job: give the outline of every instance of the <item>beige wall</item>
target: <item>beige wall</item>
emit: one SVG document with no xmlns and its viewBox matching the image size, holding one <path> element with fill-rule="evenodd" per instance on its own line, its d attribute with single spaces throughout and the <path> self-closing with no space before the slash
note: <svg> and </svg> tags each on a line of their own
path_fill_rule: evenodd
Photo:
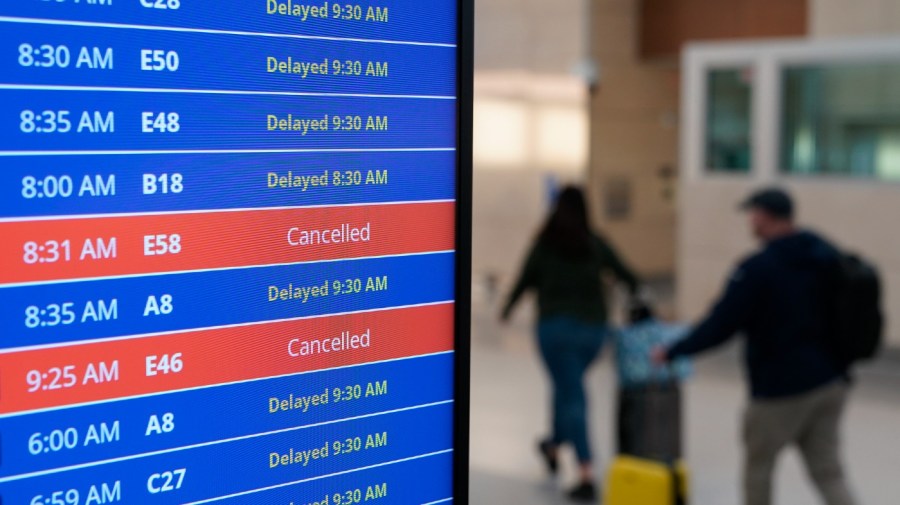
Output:
<svg viewBox="0 0 900 505">
<path fill-rule="evenodd" d="M 896 34 L 900 33 L 900 3 L 896 0 L 810 0 L 810 34 L 815 37 L 850 36 L 864 36 Z"/>
<path fill-rule="evenodd" d="M 548 204 L 549 182 L 581 182 L 587 155 L 587 116 L 584 86 L 577 79 L 566 76 L 496 74 L 483 72 L 476 79 L 476 95 L 474 115 L 475 138 L 473 147 L 475 163 L 474 186 L 474 208 L 473 267 L 476 277 L 493 275 L 506 282 L 514 275 L 536 229 L 543 220 Z"/>
<path fill-rule="evenodd" d="M 673 183 L 661 176 L 662 169 L 677 169 L 677 150 L 678 70 L 672 65 L 647 64 L 640 59 L 639 36 L 640 1 L 636 0 L 594 0 L 593 5 L 593 29 L 592 50 L 600 68 L 600 80 L 591 103 L 591 154 L 589 183 L 594 202 L 596 222 L 611 239 L 633 266 L 644 276 L 664 276 L 674 271 L 675 219 L 674 193 L 669 192 Z M 610 219 L 604 209 L 608 189 L 619 184 L 630 186 L 631 213 L 624 219 Z"/>
<path fill-rule="evenodd" d="M 584 55 L 586 21 L 583 15 L 587 0 L 476 0 L 475 96 L 474 103 L 474 195 L 473 268 L 477 290 L 488 276 L 498 278 L 503 285 L 510 283 L 530 241 L 547 211 L 547 179 L 582 181 L 586 171 L 588 144 L 587 88 L 584 79 L 575 72 Z"/>
<path fill-rule="evenodd" d="M 738 204 L 756 184 L 748 181 L 722 179 L 688 182 L 682 184 L 680 203 L 678 247 L 678 313 L 681 318 L 693 321 L 702 316 L 719 294 L 731 270 L 740 259 L 754 250 L 754 245 L 746 231 L 746 225 L 741 215 L 736 209 Z"/>
<path fill-rule="evenodd" d="M 475 60 L 476 70 L 526 70 L 541 73 L 568 73 L 582 55 L 584 39 L 583 12 L 585 0 L 559 0 L 552 2 L 541 0 L 475 0 L 475 41 L 476 45 Z"/>
</svg>

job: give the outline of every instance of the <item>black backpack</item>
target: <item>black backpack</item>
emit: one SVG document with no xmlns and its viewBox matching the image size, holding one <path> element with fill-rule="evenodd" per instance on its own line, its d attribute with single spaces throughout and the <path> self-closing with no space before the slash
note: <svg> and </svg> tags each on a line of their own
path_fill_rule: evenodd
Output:
<svg viewBox="0 0 900 505">
<path fill-rule="evenodd" d="M 881 283 L 878 271 L 871 263 L 854 254 L 844 254 L 833 272 L 833 298 L 830 339 L 835 356 L 844 364 L 849 365 L 855 362 L 869 360 L 875 357 L 880 349 L 883 341 L 884 319 L 881 308 Z"/>
</svg>

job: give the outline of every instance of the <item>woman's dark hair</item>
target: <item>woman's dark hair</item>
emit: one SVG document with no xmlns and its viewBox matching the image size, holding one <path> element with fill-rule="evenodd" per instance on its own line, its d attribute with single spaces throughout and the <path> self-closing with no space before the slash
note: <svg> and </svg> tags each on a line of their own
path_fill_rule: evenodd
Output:
<svg viewBox="0 0 900 505">
<path fill-rule="evenodd" d="M 539 235 L 539 241 L 546 246 L 569 258 L 583 258 L 590 255 L 591 245 L 591 233 L 586 202 L 582 190 L 574 186 L 566 186 L 558 195 L 552 212 Z"/>
</svg>

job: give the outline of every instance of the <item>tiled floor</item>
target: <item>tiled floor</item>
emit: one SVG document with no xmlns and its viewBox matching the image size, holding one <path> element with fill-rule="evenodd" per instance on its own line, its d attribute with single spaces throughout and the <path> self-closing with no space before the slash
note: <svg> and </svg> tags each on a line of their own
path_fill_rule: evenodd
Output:
<svg viewBox="0 0 900 505">
<path fill-rule="evenodd" d="M 528 316 L 522 311 L 511 326 L 501 328 L 487 311 L 475 311 L 472 392 L 472 478 L 471 503 L 479 505 L 551 505 L 564 502 L 559 489 L 572 483 L 571 463 L 558 483 L 548 482 L 534 451 L 534 442 L 545 432 L 547 391 L 543 373 L 533 350 Z M 738 420 L 744 396 L 741 372 L 733 352 L 698 363 L 698 374 L 689 386 L 686 403 L 688 460 L 692 467 L 693 505 L 738 505 L 739 465 Z M 846 427 L 849 470 L 862 505 L 895 505 L 900 503 L 900 364 L 881 363 L 862 377 L 854 395 Z M 612 443 L 611 400 L 615 387 L 608 355 L 590 374 L 591 420 L 593 443 L 600 456 L 600 468 L 610 460 Z M 808 484 L 795 454 L 790 453 L 782 460 L 777 477 L 777 505 L 815 505 L 819 503 Z"/>
</svg>

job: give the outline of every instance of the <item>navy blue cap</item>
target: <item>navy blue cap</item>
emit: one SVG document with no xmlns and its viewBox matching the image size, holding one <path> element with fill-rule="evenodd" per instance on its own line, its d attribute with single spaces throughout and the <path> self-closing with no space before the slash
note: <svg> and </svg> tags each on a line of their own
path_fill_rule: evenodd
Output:
<svg viewBox="0 0 900 505">
<path fill-rule="evenodd" d="M 757 191 L 754 193 L 742 203 L 741 208 L 745 210 L 757 209 L 762 210 L 771 215 L 778 218 L 789 219 L 793 218 L 794 210 L 794 204 L 790 195 L 784 190 L 777 188 L 770 188 Z"/>
</svg>

